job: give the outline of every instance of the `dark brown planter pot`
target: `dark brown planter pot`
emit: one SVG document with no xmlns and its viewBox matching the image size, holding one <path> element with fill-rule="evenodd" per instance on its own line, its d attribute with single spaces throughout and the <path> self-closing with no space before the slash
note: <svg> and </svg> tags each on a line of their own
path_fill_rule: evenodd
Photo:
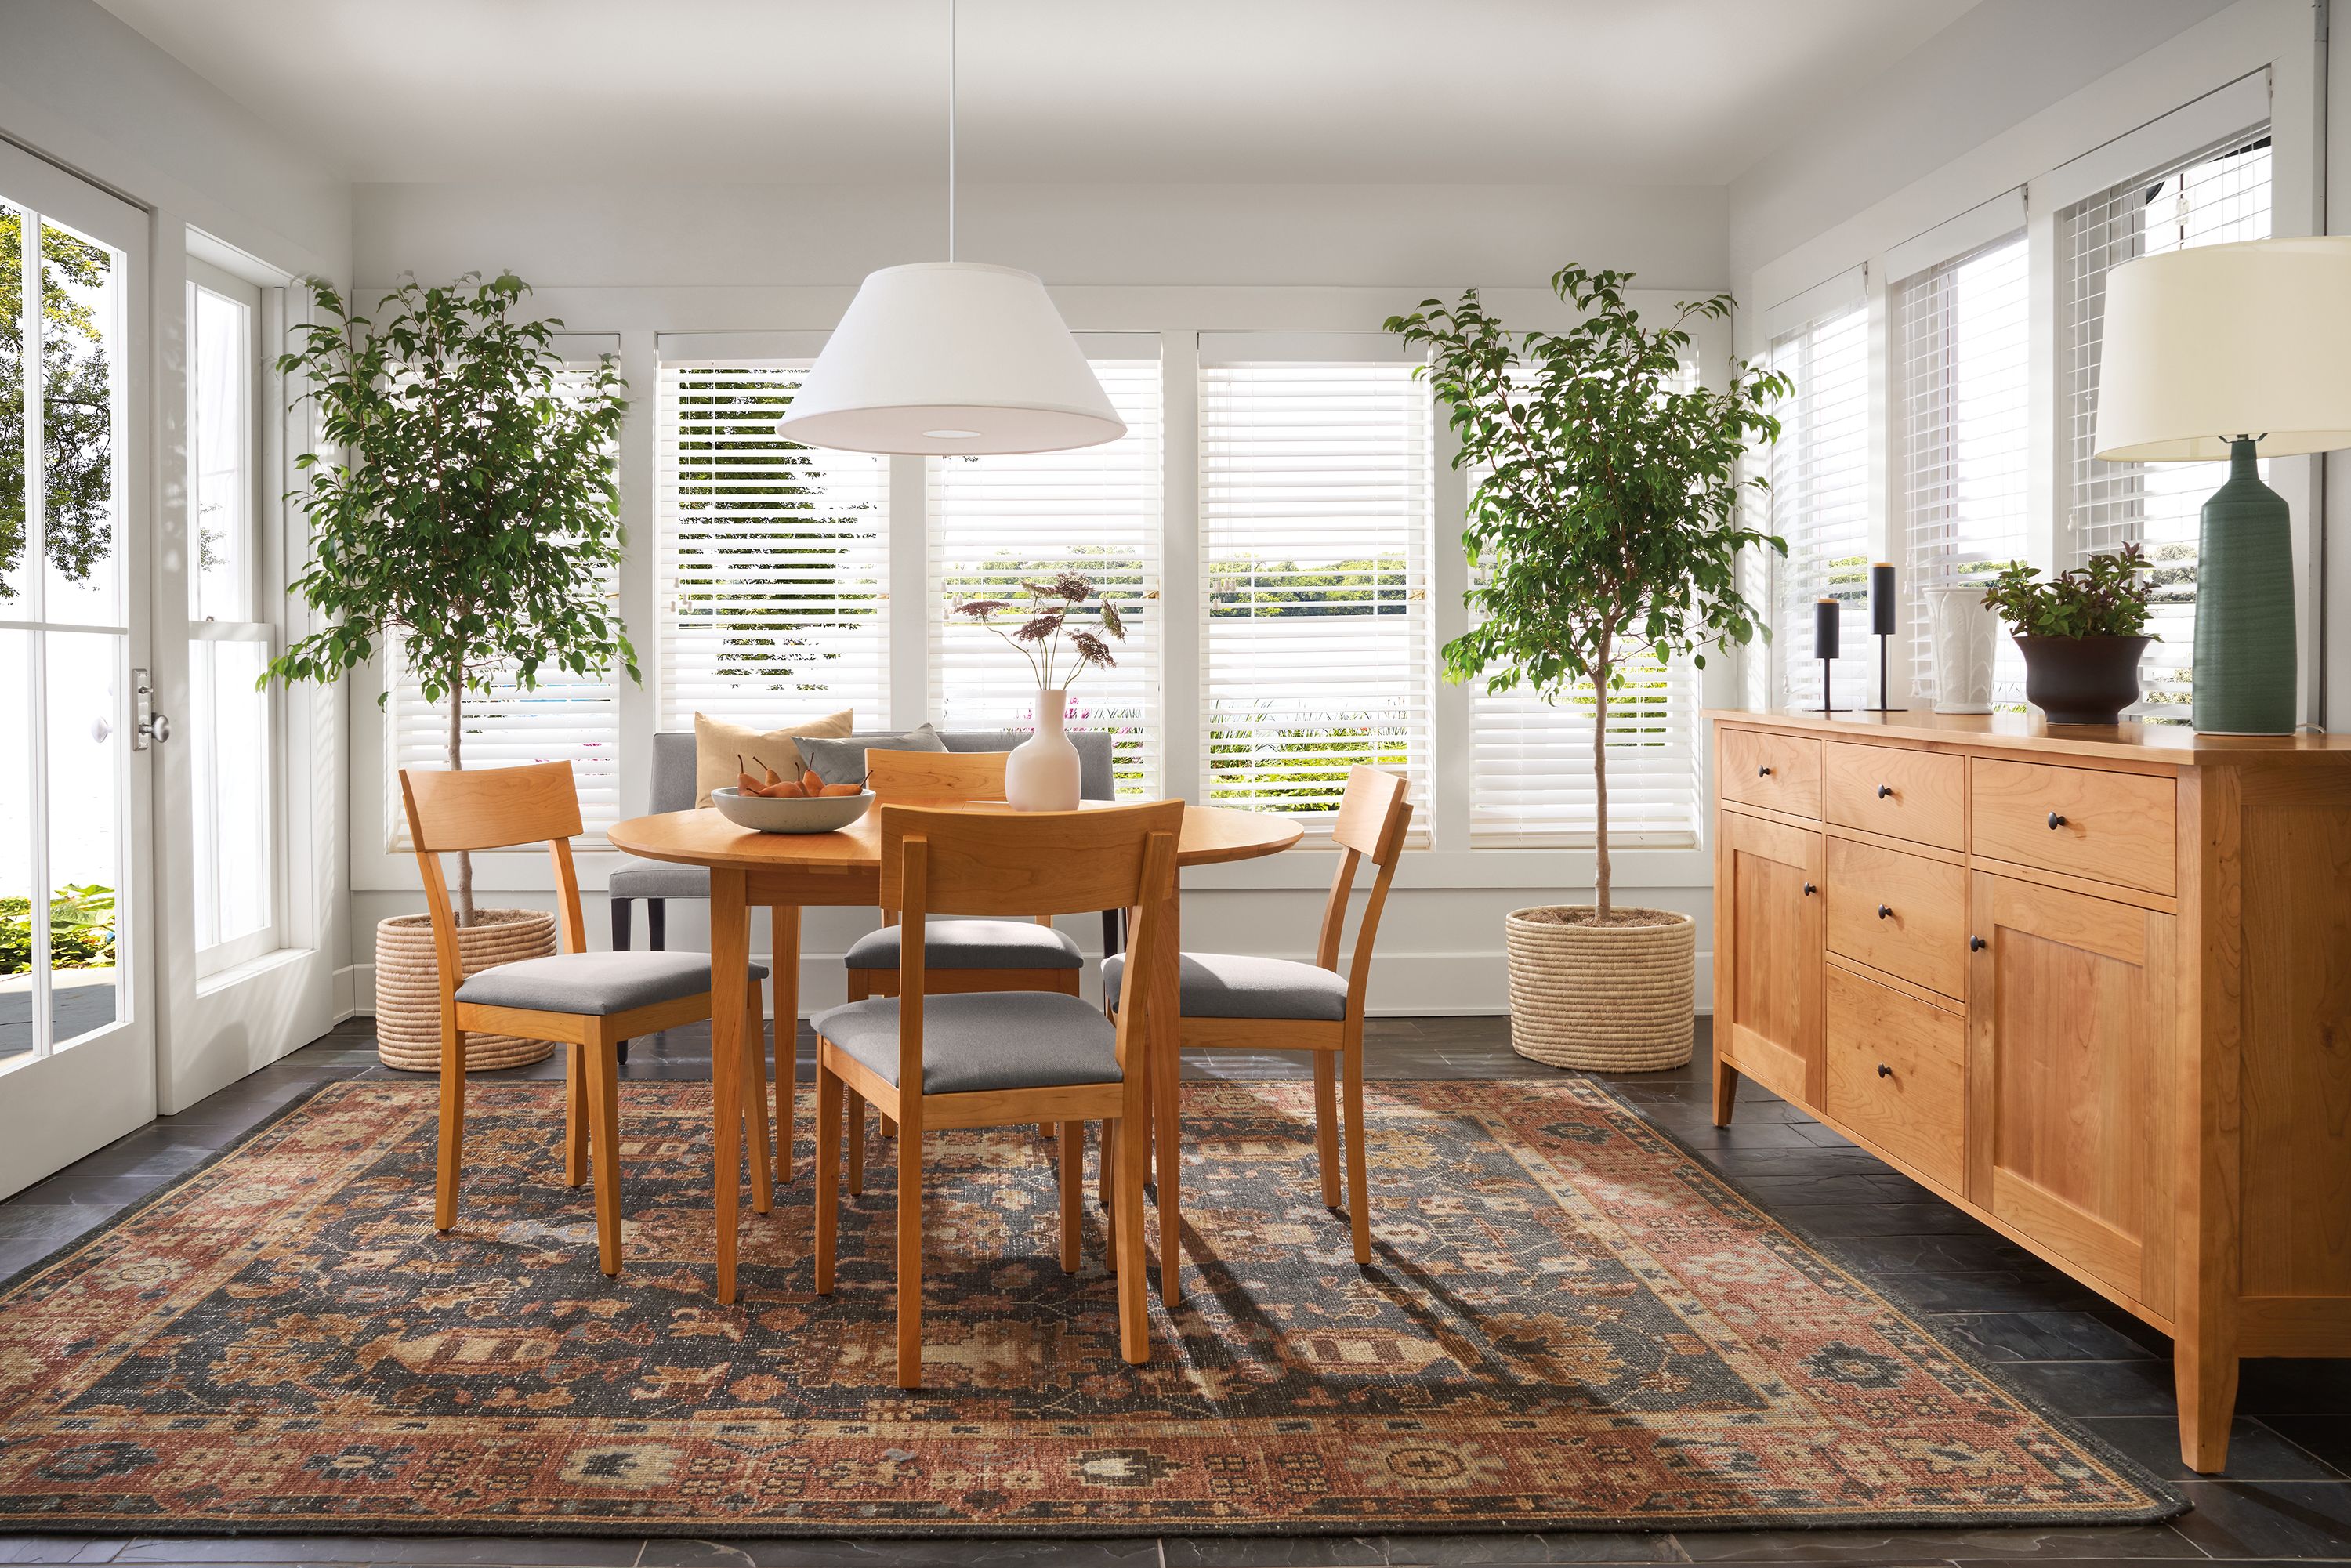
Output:
<svg viewBox="0 0 2351 1568">
<path fill-rule="evenodd" d="M 2043 710 L 2046 723 L 2064 725 L 2113 725 L 2140 695 L 2138 667 L 2143 652 L 2150 639 L 2145 636 L 2097 636 L 2079 638 L 2017 635 L 2014 639 L 2026 663 L 2026 699 Z"/>
</svg>

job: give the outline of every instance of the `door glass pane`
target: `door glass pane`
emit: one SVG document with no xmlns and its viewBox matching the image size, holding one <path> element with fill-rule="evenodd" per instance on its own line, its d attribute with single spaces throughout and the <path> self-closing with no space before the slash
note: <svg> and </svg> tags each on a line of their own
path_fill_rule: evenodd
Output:
<svg viewBox="0 0 2351 1568">
<path fill-rule="evenodd" d="M 43 620 L 83 624 L 120 625 L 123 622 L 118 481 L 114 442 L 120 392 L 119 272 L 112 253 L 46 221 L 42 225 L 43 528 L 47 572 Z"/>
<path fill-rule="evenodd" d="M 28 616 L 24 555 L 26 542 L 23 329 L 23 213 L 0 203 L 0 614 L 16 619 Z"/>
<path fill-rule="evenodd" d="M 193 532 L 196 542 L 196 559 L 190 574 L 192 619 L 240 622 L 249 619 L 251 476 L 250 308 L 246 303 L 191 284 L 192 374 L 191 490 Z"/>
<path fill-rule="evenodd" d="M 112 633 L 52 632 L 46 635 L 47 787 L 52 1040 L 59 1048 L 124 1016 L 115 964 L 115 901 L 121 880 L 123 640 Z"/>
<path fill-rule="evenodd" d="M 191 646 L 191 722 L 188 733 L 193 754 L 193 819 L 198 827 L 195 863 L 195 946 L 199 953 L 267 928 L 272 921 L 269 695 L 256 686 L 268 653 L 265 642 L 196 641 Z"/>
<path fill-rule="evenodd" d="M 29 764 L 31 747 L 22 744 L 0 746 L 0 1070 L 29 1057 L 35 1046 L 32 1023 L 37 999 L 33 956 L 37 923 L 34 913 L 34 821 Z M 32 731 L 28 664 L 29 632 L 0 629 L 0 736 L 27 737 Z"/>
</svg>

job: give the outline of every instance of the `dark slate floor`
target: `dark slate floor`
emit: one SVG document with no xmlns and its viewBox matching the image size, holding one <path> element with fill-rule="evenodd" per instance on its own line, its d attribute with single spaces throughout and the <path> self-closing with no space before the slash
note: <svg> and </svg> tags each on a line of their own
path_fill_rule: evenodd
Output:
<svg viewBox="0 0 2351 1568">
<path fill-rule="evenodd" d="M 1049 1542 L 603 1541 L 460 1538 L 98 1539 L 0 1535 L 0 1563 L 611 1565 L 615 1568 L 1371 1568 L 1372 1564 L 1488 1565 L 1567 1563 L 1813 1563 L 1916 1564 L 2209 1560 L 2351 1562 L 2351 1362 L 2249 1363 L 2227 1478 L 2195 1479 L 2177 1465 L 2168 1342 L 1753 1085 L 1742 1090 L 1736 1125 L 1719 1134 L 1707 1120 L 1705 1035 L 1696 1062 L 1680 1071 L 1611 1081 L 1646 1116 L 1687 1142 L 1797 1230 L 1825 1240 L 1873 1270 L 1876 1283 L 2114 1444 L 2184 1486 L 2196 1508 L 2173 1524 L 2127 1528 L 1248 1539 L 1234 1538 Z M 31 1263 L 184 1173 L 286 1102 L 320 1081 L 381 1072 L 363 1019 L 179 1115 L 156 1122 L 0 1207 L 0 1278 Z M 1502 1019 L 1379 1019 L 1366 1033 L 1371 1071 L 1393 1078 L 1520 1078 L 1548 1071 L 1510 1053 Z M 636 1045 L 630 1077 L 706 1077 L 707 1031 L 685 1030 Z M 1198 1070 L 1242 1079 L 1303 1072 L 1304 1059 L 1224 1053 Z M 553 1076 L 554 1061 L 515 1075 Z M 803 1032 L 801 1077 L 812 1077 Z"/>
</svg>

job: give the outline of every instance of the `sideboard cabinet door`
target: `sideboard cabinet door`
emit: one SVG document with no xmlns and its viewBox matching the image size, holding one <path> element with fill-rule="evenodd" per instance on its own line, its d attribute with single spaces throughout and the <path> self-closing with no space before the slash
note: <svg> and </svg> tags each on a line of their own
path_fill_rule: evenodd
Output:
<svg viewBox="0 0 2351 1568">
<path fill-rule="evenodd" d="M 1740 1072 L 1786 1099 L 1816 1107 L 1823 1088 L 1823 834 L 1726 810 L 1719 814 L 1717 864 L 1717 1035 Z"/>
<path fill-rule="evenodd" d="M 2179 1023 L 2175 1003 L 2175 916 L 1985 873 L 1973 875 L 1969 912 L 1974 946 L 1970 976 L 1970 1197 L 2050 1252 L 2158 1312 L 2169 1312 L 2173 1291 L 2172 1249 L 2173 1100 Z"/>
</svg>

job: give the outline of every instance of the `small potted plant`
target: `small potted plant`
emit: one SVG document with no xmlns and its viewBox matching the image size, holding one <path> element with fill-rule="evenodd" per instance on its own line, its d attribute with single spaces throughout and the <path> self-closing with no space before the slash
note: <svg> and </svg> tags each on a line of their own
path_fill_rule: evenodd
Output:
<svg viewBox="0 0 2351 1568">
<path fill-rule="evenodd" d="M 1513 1049 L 1551 1065 L 1586 1070 L 1663 1070 L 1691 1054 L 1696 984 L 1695 921 L 1679 912 L 1613 903 L 1608 776 L 1612 696 L 1681 655 L 1703 666 L 1706 647 L 1747 642 L 1765 626 L 1740 589 L 1739 559 L 1746 549 L 1786 550 L 1782 541 L 1742 526 L 1740 497 L 1762 480 L 1740 478 L 1741 460 L 1781 433 L 1769 407 L 1792 389 L 1785 376 L 1742 361 L 1721 390 L 1688 384 L 1689 321 L 1729 318 L 1729 294 L 1683 305 L 1661 325 L 1648 326 L 1624 299 L 1632 274 L 1568 267 L 1553 277 L 1552 288 L 1581 318 L 1565 332 L 1509 332 L 1469 290 L 1451 308 L 1433 299 L 1385 327 L 1431 351 L 1426 373 L 1459 441 L 1455 466 L 1486 471 L 1470 493 L 1464 540 L 1477 581 L 1468 594 L 1473 627 L 1442 650 L 1449 681 L 1483 677 L 1489 692 L 1528 685 L 1543 700 L 1589 711 L 1593 740 L 1594 897 L 1592 904 L 1522 908 L 1506 918 Z"/>
<path fill-rule="evenodd" d="M 1019 586 L 1029 601 L 1022 622 L 1008 632 L 997 619 L 1018 607 L 1007 600 L 984 598 L 955 605 L 954 612 L 995 632 L 1027 659 L 1038 684 L 1034 733 L 1007 758 L 1006 788 L 1008 804 L 1020 810 L 1069 810 L 1077 809 L 1081 797 L 1081 758 L 1063 729 L 1070 685 L 1086 668 L 1116 664 L 1109 642 L 1125 640 L 1124 624 L 1114 603 L 1086 576 L 1062 570 L 1049 580 L 1023 580 Z"/>
<path fill-rule="evenodd" d="M 357 315 L 327 282 L 308 280 L 318 314 L 277 363 L 318 408 L 322 450 L 297 460 L 306 481 L 292 497 L 311 528 L 311 556 L 291 587 L 327 624 L 272 661 L 268 676 L 329 683 L 391 650 L 417 678 L 426 701 L 446 706 L 448 767 L 464 767 L 464 697 L 510 680 L 528 691 L 543 669 L 590 674 L 617 667 L 638 679 L 633 652 L 609 601 L 622 548 L 613 456 L 626 404 L 611 358 L 575 374 L 550 344 L 556 321 L 518 317 L 528 287 L 509 273 L 485 283 L 472 273 L 448 287 L 423 287 L 410 278 L 383 298 L 373 320 Z M 375 950 L 378 1053 L 391 1067 L 439 1071 L 440 1027 L 436 959 L 428 917 L 414 914 L 380 922 Z M 544 909 L 475 909 L 470 855 L 458 854 L 455 897 L 459 956 L 465 973 L 556 951 L 555 917 Z M 552 1042 L 471 1035 L 468 1068 L 514 1066 L 545 1058 Z"/>
<path fill-rule="evenodd" d="M 2150 563 L 2135 541 L 2114 552 L 2101 553 L 2044 582 L 2037 580 L 2033 567 L 2020 561 L 2001 568 L 1984 591 L 1982 601 L 2007 622 L 2026 664 L 2026 696 L 2052 725 L 2113 725 L 2141 695 L 2137 669 L 2150 637 L 2142 632 L 2148 618 L 2151 591 Z"/>
</svg>

